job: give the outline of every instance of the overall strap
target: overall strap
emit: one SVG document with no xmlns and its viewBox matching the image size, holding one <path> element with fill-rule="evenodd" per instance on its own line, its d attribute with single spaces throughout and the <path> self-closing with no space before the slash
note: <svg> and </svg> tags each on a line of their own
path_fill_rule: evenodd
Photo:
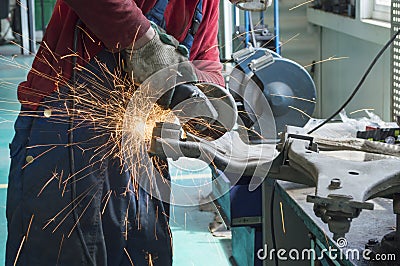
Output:
<svg viewBox="0 0 400 266">
<path fill-rule="evenodd" d="M 189 52 L 193 44 L 194 36 L 197 32 L 203 17 L 202 9 L 203 5 L 203 0 L 199 0 L 198 4 L 197 4 L 193 18 L 192 23 L 185 38 L 181 44 L 187 48 Z M 145 15 L 149 20 L 153 22 L 160 27 L 164 29 L 166 28 L 165 22 L 164 13 L 168 3 L 168 0 L 158 0 L 152 9 Z"/>
<path fill-rule="evenodd" d="M 165 10 L 167 6 L 168 2 L 168 0 L 158 0 L 152 9 L 144 16 L 148 17 L 146 18 L 153 22 L 160 27 L 164 29 L 165 29 L 165 20 L 164 16 Z"/>
<path fill-rule="evenodd" d="M 197 32 L 198 30 L 203 17 L 202 9 L 203 5 L 203 0 L 199 0 L 199 1 L 196 7 L 191 26 L 185 38 L 181 44 L 185 46 L 190 51 L 191 48 L 193 44 L 194 36 Z"/>
</svg>

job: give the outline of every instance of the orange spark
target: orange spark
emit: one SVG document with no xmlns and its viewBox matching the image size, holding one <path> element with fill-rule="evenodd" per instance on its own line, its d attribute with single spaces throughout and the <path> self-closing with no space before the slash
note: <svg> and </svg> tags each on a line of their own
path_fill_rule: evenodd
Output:
<svg viewBox="0 0 400 266">
<path fill-rule="evenodd" d="M 124 250 L 132 266 L 134 266 L 133 262 L 126 248 L 124 248 Z"/>
<path fill-rule="evenodd" d="M 25 234 L 23 237 L 19 248 L 17 254 L 13 265 L 16 266 L 17 264 L 18 259 L 24 243 L 26 238 Z"/>
<path fill-rule="evenodd" d="M 62 234 L 62 239 L 61 240 L 58 254 L 57 261 L 56 265 L 60 265 L 58 263 L 61 253 L 63 243 L 64 239 L 64 234 Z"/>
<path fill-rule="evenodd" d="M 306 1 L 295 6 L 289 9 L 289 11 L 291 11 L 302 6 L 312 2 L 314 2 L 314 0 L 310 0 Z"/>
<path fill-rule="evenodd" d="M 28 240 L 28 237 L 30 230 L 32 222 L 33 222 L 34 214 L 32 214 L 28 227 L 26 234 L 26 240 Z"/>
<path fill-rule="evenodd" d="M 280 203 L 280 210 L 281 214 L 282 228 L 285 235 L 286 233 L 285 224 L 284 220 L 283 205 L 281 201 Z"/>
</svg>

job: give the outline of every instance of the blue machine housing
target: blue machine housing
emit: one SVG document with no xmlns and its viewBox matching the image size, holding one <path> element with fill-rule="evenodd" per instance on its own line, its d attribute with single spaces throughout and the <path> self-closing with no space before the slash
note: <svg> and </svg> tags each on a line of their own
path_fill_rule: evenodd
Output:
<svg viewBox="0 0 400 266">
<path fill-rule="evenodd" d="M 251 94 L 253 89 L 261 89 L 271 108 L 275 120 L 276 132 L 283 132 L 286 125 L 305 126 L 315 109 L 316 89 L 311 76 L 302 66 L 293 61 L 283 58 L 278 54 L 268 49 L 258 48 L 252 55 L 237 63 L 235 76 L 229 84 L 231 92 L 238 103 L 239 116 L 248 128 L 254 125 L 256 131 L 256 116 L 249 106 L 258 106 L 257 97 L 245 97 Z M 249 191 L 249 183 L 252 177 L 242 176 L 236 184 L 231 184 L 229 180 L 235 180 L 233 174 L 213 171 L 214 177 L 222 175 L 221 182 L 213 188 L 215 195 L 219 195 L 229 187 L 229 192 L 216 200 L 216 205 L 226 224 L 232 229 L 232 261 L 238 265 L 262 265 L 262 261 L 255 258 L 256 251 L 262 247 L 262 190 L 260 186 L 253 191 Z M 275 61 L 266 67 L 254 72 L 249 67 L 251 61 L 265 55 L 267 51 L 272 55 Z M 258 86 L 246 86 L 244 82 L 249 75 Z M 238 75 L 238 70 L 243 73 Z M 256 101 L 249 103 L 245 101 Z"/>
<path fill-rule="evenodd" d="M 219 177 L 220 182 L 214 184 L 213 191 L 214 195 L 223 194 L 219 192 L 230 190 L 215 200 L 215 204 L 226 225 L 230 228 L 232 235 L 232 254 L 231 261 L 232 265 L 255 266 L 262 265 L 262 261 L 255 258 L 255 251 L 262 248 L 262 227 L 261 220 L 262 214 L 261 199 L 262 195 L 261 186 L 255 190 L 250 192 L 248 189 L 248 183 L 251 178 L 243 176 L 236 185 L 230 183 L 229 177 L 231 174 L 213 170 L 212 172 L 214 177 Z"/>
</svg>

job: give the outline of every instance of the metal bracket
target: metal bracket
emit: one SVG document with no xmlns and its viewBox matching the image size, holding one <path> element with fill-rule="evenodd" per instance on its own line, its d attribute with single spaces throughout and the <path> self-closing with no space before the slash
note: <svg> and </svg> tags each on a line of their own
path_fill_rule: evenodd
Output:
<svg viewBox="0 0 400 266">
<path fill-rule="evenodd" d="M 345 234 L 349 232 L 351 222 L 353 218 L 357 218 L 363 209 L 373 210 L 373 203 L 351 201 L 352 198 L 341 195 L 330 195 L 326 198 L 315 196 L 307 195 L 307 202 L 314 203 L 314 213 L 324 222 L 328 224 L 330 230 L 333 234 L 333 238 L 336 240 L 341 237 L 345 237 Z"/>
</svg>

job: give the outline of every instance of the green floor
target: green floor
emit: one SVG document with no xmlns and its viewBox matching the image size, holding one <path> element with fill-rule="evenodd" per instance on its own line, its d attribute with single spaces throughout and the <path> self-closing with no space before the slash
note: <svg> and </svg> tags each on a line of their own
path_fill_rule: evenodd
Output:
<svg viewBox="0 0 400 266">
<path fill-rule="evenodd" d="M 213 219 L 213 214 L 206 212 L 200 212 L 197 207 L 173 207 L 171 210 L 171 227 L 173 235 L 174 255 L 174 266 L 187 265 L 230 265 L 228 261 L 229 253 L 230 240 L 213 237 L 208 231 L 208 225 Z M 0 46 L 0 265 L 4 265 L 5 248 L 5 244 L 7 232 L 6 228 L 5 209 L 7 178 L 9 166 L 9 159 L 8 144 L 11 140 L 13 135 L 13 122 L 16 117 L 19 105 L 16 99 L 16 88 L 18 83 L 25 79 L 27 71 L 33 59 L 31 56 L 11 56 L 19 53 L 19 49 L 11 46 Z M 186 180 L 191 180 L 189 183 L 193 182 L 190 178 L 191 171 L 186 171 Z M 174 167 L 171 171 L 172 175 L 176 174 L 180 171 Z M 196 171 L 196 177 L 198 178 L 200 172 Z M 202 174 L 207 173 L 207 169 L 204 169 Z M 203 178 L 200 182 L 204 182 Z"/>
<path fill-rule="evenodd" d="M 11 57 L 15 52 L 18 53 L 20 49 L 10 46 L 0 46 L 0 264 L 4 265 L 6 234 L 7 236 L 7 225 L 5 215 L 5 210 L 6 194 L 8 170 L 10 161 L 8 144 L 10 143 L 13 136 L 13 123 L 16 117 L 19 106 L 17 101 L 16 88 L 19 82 L 25 79 L 27 71 L 27 67 L 31 64 L 33 57 L 29 56 L 25 56 Z"/>
</svg>

